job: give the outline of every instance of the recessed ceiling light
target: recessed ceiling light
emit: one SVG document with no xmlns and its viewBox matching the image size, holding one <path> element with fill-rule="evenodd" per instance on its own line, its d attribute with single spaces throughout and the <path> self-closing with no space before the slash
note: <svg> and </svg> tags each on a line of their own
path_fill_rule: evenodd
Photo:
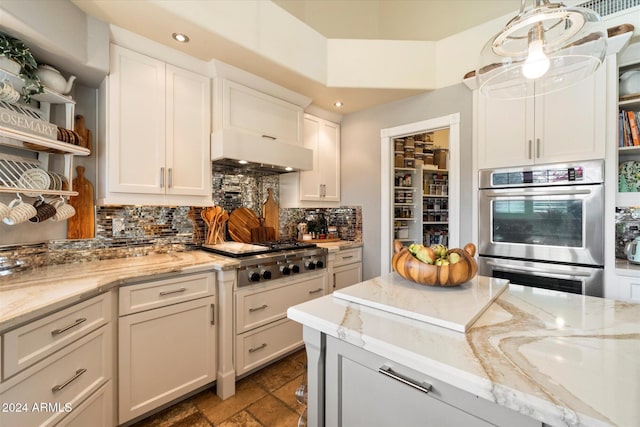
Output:
<svg viewBox="0 0 640 427">
<path fill-rule="evenodd" d="M 188 36 L 182 33 L 172 33 L 172 38 L 177 41 L 182 43 L 186 43 L 190 40 Z"/>
<path fill-rule="evenodd" d="M 286 167 L 285 170 L 287 171 L 291 171 L 294 169 L 291 167 Z"/>
<path fill-rule="evenodd" d="M 243 164 L 248 164 L 248 161 L 244 160 L 240 160 L 237 162 L 241 164 L 245 165 Z"/>
<path fill-rule="evenodd" d="M 334 104 L 334 106 L 339 108 L 343 106 L 343 103 L 340 101 L 336 101 Z"/>
</svg>

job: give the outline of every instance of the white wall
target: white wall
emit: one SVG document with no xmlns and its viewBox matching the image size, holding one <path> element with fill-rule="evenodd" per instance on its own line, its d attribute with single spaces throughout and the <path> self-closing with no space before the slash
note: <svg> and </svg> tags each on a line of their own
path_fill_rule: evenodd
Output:
<svg viewBox="0 0 640 427">
<path fill-rule="evenodd" d="M 341 204 L 347 206 L 362 206 L 364 248 L 363 281 L 380 275 L 380 251 L 379 244 L 381 240 L 380 205 L 381 183 L 380 133 L 382 129 L 439 117 L 460 112 L 460 128 L 461 170 L 460 183 L 461 189 L 460 242 L 471 242 L 471 210 L 465 208 L 471 206 L 472 199 L 471 188 L 472 152 L 472 92 L 462 83 L 345 116 L 341 125 L 341 157 L 342 161 L 341 176 Z"/>
</svg>

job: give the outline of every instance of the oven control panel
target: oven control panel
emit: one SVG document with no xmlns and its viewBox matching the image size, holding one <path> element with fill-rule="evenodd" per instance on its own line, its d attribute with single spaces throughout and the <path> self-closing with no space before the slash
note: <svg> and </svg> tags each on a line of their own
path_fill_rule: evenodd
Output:
<svg viewBox="0 0 640 427">
<path fill-rule="evenodd" d="M 570 163 L 538 165 L 523 167 L 488 170 L 481 170 L 479 178 L 479 188 L 483 189 L 496 188 L 538 186 L 574 185 L 572 184 L 596 184 L 604 182 L 604 162 L 600 160 L 595 160 L 578 163 Z"/>
</svg>

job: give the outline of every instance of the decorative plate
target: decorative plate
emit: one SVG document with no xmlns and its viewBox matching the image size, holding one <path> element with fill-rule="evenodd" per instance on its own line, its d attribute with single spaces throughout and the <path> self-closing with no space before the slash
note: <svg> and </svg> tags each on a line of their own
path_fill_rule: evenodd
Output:
<svg viewBox="0 0 640 427">
<path fill-rule="evenodd" d="M 56 189 L 57 191 L 61 191 L 63 188 L 63 180 L 61 175 L 57 173 L 53 173 L 54 176 L 56 180 Z"/>
<path fill-rule="evenodd" d="M 640 183 L 640 162 L 636 161 L 627 161 L 619 164 L 619 176 L 618 183 L 620 192 L 638 192 L 639 188 L 638 187 Z"/>
<path fill-rule="evenodd" d="M 51 182 L 51 179 L 47 172 L 41 169 L 37 168 L 27 169 L 27 170 L 21 174 L 20 181 L 20 186 L 26 189 L 48 190 Z M 42 194 L 40 192 L 36 193 L 28 192 L 23 193 L 30 197 L 36 197 Z"/>
</svg>

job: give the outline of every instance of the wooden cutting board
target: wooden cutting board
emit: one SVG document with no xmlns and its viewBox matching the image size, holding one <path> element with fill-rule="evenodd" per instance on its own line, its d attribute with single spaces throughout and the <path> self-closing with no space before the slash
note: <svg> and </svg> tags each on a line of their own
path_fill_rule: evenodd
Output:
<svg viewBox="0 0 640 427">
<path fill-rule="evenodd" d="M 279 239 L 279 207 L 273 196 L 273 191 L 272 187 L 267 189 L 268 195 L 267 199 L 263 205 L 262 212 L 264 219 L 264 226 L 273 228 L 274 235 L 273 240 Z"/>
<path fill-rule="evenodd" d="M 237 208 L 230 213 L 227 226 L 230 237 L 237 242 L 248 243 L 252 243 L 251 234 L 251 230 L 260 227 L 260 223 L 255 213 L 248 208 L 240 207 L 242 208 Z"/>
<path fill-rule="evenodd" d="M 70 196 L 68 203 L 75 208 L 76 214 L 68 219 L 68 226 L 67 239 L 95 238 L 95 218 L 94 189 L 92 184 L 84 176 L 85 167 L 81 166 L 76 167 L 77 176 L 72 182 L 72 190 L 78 192 L 78 196 Z"/>
<path fill-rule="evenodd" d="M 261 225 L 259 227 L 251 229 L 251 237 L 252 243 L 257 243 L 272 242 L 276 240 L 275 235 L 275 231 L 273 227 L 264 226 L 264 218 L 259 218 L 260 223 Z"/>
</svg>

